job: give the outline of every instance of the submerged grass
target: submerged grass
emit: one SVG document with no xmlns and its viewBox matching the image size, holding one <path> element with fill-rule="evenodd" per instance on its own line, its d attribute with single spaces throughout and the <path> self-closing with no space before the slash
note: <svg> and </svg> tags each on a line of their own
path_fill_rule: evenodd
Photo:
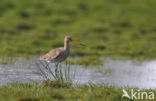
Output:
<svg viewBox="0 0 156 101">
<path fill-rule="evenodd" d="M 48 63 L 45 61 L 36 61 L 37 69 L 40 71 L 36 72 L 33 73 L 36 73 L 43 77 L 45 81 L 45 83 L 44 81 L 45 85 L 53 84 L 56 85 L 58 84 L 54 84 L 56 83 L 61 84 L 69 83 L 67 84 L 72 84 L 72 81 L 75 77 L 75 73 L 73 72 L 71 73 L 70 69 L 71 69 L 69 64 L 65 63 L 67 64 L 62 65 L 60 64 L 50 65 L 50 63 Z M 56 82 L 53 82 L 54 81 Z"/>
</svg>

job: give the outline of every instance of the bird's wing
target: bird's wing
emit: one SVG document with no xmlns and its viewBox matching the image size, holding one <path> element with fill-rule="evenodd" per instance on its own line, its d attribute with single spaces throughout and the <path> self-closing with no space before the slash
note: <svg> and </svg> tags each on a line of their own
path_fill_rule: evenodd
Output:
<svg viewBox="0 0 156 101">
<path fill-rule="evenodd" d="M 40 60 L 44 60 L 51 61 L 53 60 L 60 55 L 63 51 L 63 47 L 59 48 L 57 48 L 53 50 L 52 50 L 46 54 L 40 57 Z"/>
</svg>

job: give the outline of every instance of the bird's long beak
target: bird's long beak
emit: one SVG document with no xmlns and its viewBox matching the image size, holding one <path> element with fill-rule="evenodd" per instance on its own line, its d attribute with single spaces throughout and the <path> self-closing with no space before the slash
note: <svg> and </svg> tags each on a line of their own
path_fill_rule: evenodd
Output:
<svg viewBox="0 0 156 101">
<path fill-rule="evenodd" d="M 85 46 L 87 46 L 83 44 L 76 41 L 72 40 L 72 42 L 79 45 Z"/>
</svg>

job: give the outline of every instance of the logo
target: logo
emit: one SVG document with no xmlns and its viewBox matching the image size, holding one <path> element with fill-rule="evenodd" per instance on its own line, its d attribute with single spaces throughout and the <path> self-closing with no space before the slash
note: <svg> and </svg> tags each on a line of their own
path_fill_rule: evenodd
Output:
<svg viewBox="0 0 156 101">
<path fill-rule="evenodd" d="M 123 89 L 123 93 L 122 98 L 125 97 L 129 98 L 130 99 L 154 99 L 154 92 L 150 92 L 142 91 L 139 90 L 135 91 L 132 89 L 131 90 L 130 96 L 128 93 L 125 89 Z"/>
</svg>

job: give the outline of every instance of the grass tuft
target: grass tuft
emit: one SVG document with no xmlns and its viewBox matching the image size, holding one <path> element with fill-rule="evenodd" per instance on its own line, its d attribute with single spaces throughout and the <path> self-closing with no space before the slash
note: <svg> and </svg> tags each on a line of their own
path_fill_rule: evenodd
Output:
<svg viewBox="0 0 156 101">
<path fill-rule="evenodd" d="M 46 86 L 57 88 L 63 87 L 64 88 L 68 88 L 72 86 L 72 80 L 75 76 L 75 74 L 72 75 L 71 73 L 69 64 L 66 63 L 65 65 L 57 64 L 59 65 L 52 65 L 52 66 L 48 63 L 46 61 L 44 65 L 43 61 L 39 61 L 39 63 L 36 63 L 37 66 L 40 73 L 40 74 L 44 79 L 43 85 Z M 42 65 L 42 67 L 39 66 Z"/>
<path fill-rule="evenodd" d="M 39 101 L 41 100 L 30 98 L 24 98 L 22 99 L 17 100 L 19 101 Z"/>
<path fill-rule="evenodd" d="M 69 82 L 65 82 L 51 81 L 45 81 L 41 84 L 46 87 L 49 86 L 47 87 L 60 88 L 68 88 L 72 87 L 72 84 Z"/>
</svg>

